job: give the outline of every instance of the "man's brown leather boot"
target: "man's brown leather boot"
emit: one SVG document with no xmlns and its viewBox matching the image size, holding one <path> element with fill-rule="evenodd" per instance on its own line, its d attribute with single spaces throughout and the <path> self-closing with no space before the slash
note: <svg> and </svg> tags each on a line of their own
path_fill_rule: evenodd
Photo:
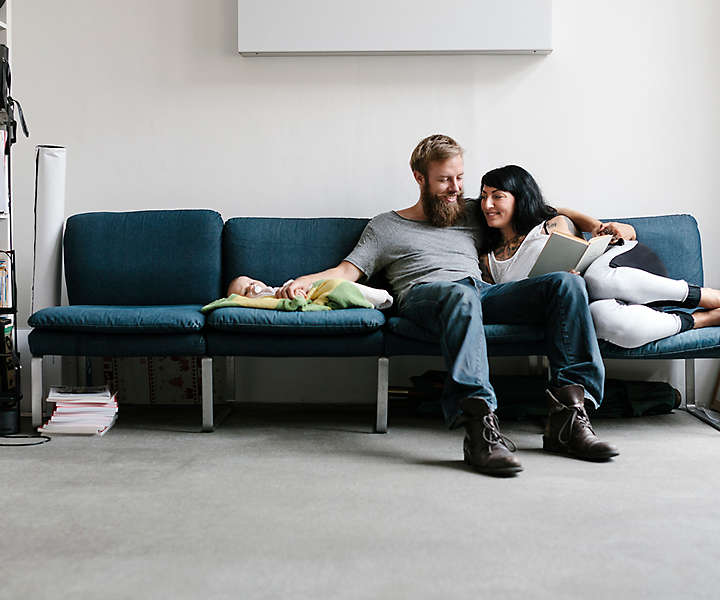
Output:
<svg viewBox="0 0 720 600">
<path fill-rule="evenodd" d="M 463 450 L 465 463 L 474 467 L 479 473 L 503 477 L 512 476 L 523 470 L 520 463 L 512 454 L 509 445 L 515 448 L 512 442 L 500 434 L 498 421 L 496 416 L 490 409 L 484 399 L 472 397 L 464 400 L 461 405 L 463 413 L 467 420 L 464 424 L 466 431 Z"/>
<path fill-rule="evenodd" d="M 568 385 L 558 388 L 552 388 L 545 391 L 548 398 L 549 414 L 543 438 L 543 448 L 547 451 L 565 453 L 582 459 L 594 461 L 605 461 L 619 454 L 618 450 L 612 445 L 598 439 L 591 425 L 584 407 L 584 388 L 580 385 Z"/>
</svg>

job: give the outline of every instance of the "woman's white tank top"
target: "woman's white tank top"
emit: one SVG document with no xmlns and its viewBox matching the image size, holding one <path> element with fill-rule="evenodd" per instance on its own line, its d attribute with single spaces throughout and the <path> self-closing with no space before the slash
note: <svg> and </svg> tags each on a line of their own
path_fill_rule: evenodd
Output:
<svg viewBox="0 0 720 600">
<path fill-rule="evenodd" d="M 495 283 L 502 283 L 521 280 L 527 277 L 549 236 L 544 231 L 545 222 L 541 222 L 529 232 L 514 255 L 506 260 L 497 260 L 492 251 L 488 254 L 489 269 Z"/>
</svg>

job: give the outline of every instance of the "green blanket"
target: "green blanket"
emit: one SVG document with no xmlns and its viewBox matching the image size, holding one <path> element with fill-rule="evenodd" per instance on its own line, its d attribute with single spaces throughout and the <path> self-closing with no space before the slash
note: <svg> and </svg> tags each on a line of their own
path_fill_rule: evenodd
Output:
<svg viewBox="0 0 720 600">
<path fill-rule="evenodd" d="M 372 304 L 365 298 L 359 288 L 352 282 L 341 279 L 328 279 L 315 282 L 309 291 L 307 298 L 297 297 L 291 300 L 271 297 L 251 298 L 234 294 L 226 298 L 219 299 L 203 307 L 201 311 L 206 313 L 219 308 L 232 307 L 244 307 L 286 311 L 314 311 L 350 308 L 373 308 Z"/>
</svg>

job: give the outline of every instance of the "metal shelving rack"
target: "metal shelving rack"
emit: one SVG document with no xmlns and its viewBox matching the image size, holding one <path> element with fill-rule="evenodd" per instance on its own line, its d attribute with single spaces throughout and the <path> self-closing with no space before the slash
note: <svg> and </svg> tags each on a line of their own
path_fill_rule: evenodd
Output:
<svg viewBox="0 0 720 600">
<path fill-rule="evenodd" d="M 22 399 L 21 372 L 19 356 L 17 352 L 17 301 L 15 250 L 0 250 L 0 257 L 6 257 L 8 273 L 7 281 L 9 285 L 6 294 L 7 301 L 0 308 L 0 326 L 2 330 L 2 339 L 0 351 L 0 434 L 8 434 L 17 433 L 20 428 L 20 403 Z M 7 325 L 12 326 L 12 332 L 9 336 L 4 332 Z M 9 214 L 9 221 L 11 221 L 11 214 Z"/>
<path fill-rule="evenodd" d="M 0 285 L 0 320 L 2 335 L 0 343 L 0 434 L 10 434 L 19 431 L 20 403 L 22 397 L 20 375 L 20 363 L 17 351 L 17 313 L 16 256 L 14 248 L 12 202 L 12 163 L 10 150 L 15 139 L 15 123 L 12 111 L 1 110 L 0 129 L 5 131 L 7 141 L 5 147 L 0 149 L 0 160 L 5 160 L 4 176 L 6 181 L 0 183 L 7 196 L 7 205 L 4 200 L 0 216 L 0 260 L 5 259 L 7 270 L 4 286 Z M 8 48 L 8 63 L 11 46 L 11 0 L 5 0 L 0 7 L 0 43 Z M 8 336 L 4 332 L 7 325 L 12 325 L 12 334 Z M 0 55 L 0 62 L 4 59 Z"/>
</svg>

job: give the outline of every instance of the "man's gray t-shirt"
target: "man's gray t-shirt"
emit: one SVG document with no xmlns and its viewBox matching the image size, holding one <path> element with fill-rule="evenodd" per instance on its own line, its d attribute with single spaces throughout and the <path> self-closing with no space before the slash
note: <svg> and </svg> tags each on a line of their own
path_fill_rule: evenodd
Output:
<svg viewBox="0 0 720 600">
<path fill-rule="evenodd" d="M 442 281 L 456 281 L 469 276 L 481 279 L 477 250 L 478 230 L 475 201 L 467 201 L 464 216 L 458 224 L 450 227 L 436 227 L 427 222 L 407 219 L 393 211 L 381 214 L 373 218 L 365 228 L 355 248 L 345 259 L 361 270 L 367 277 L 384 270 L 395 296 L 402 302 L 403 297 L 412 286 L 419 283 Z"/>
</svg>

